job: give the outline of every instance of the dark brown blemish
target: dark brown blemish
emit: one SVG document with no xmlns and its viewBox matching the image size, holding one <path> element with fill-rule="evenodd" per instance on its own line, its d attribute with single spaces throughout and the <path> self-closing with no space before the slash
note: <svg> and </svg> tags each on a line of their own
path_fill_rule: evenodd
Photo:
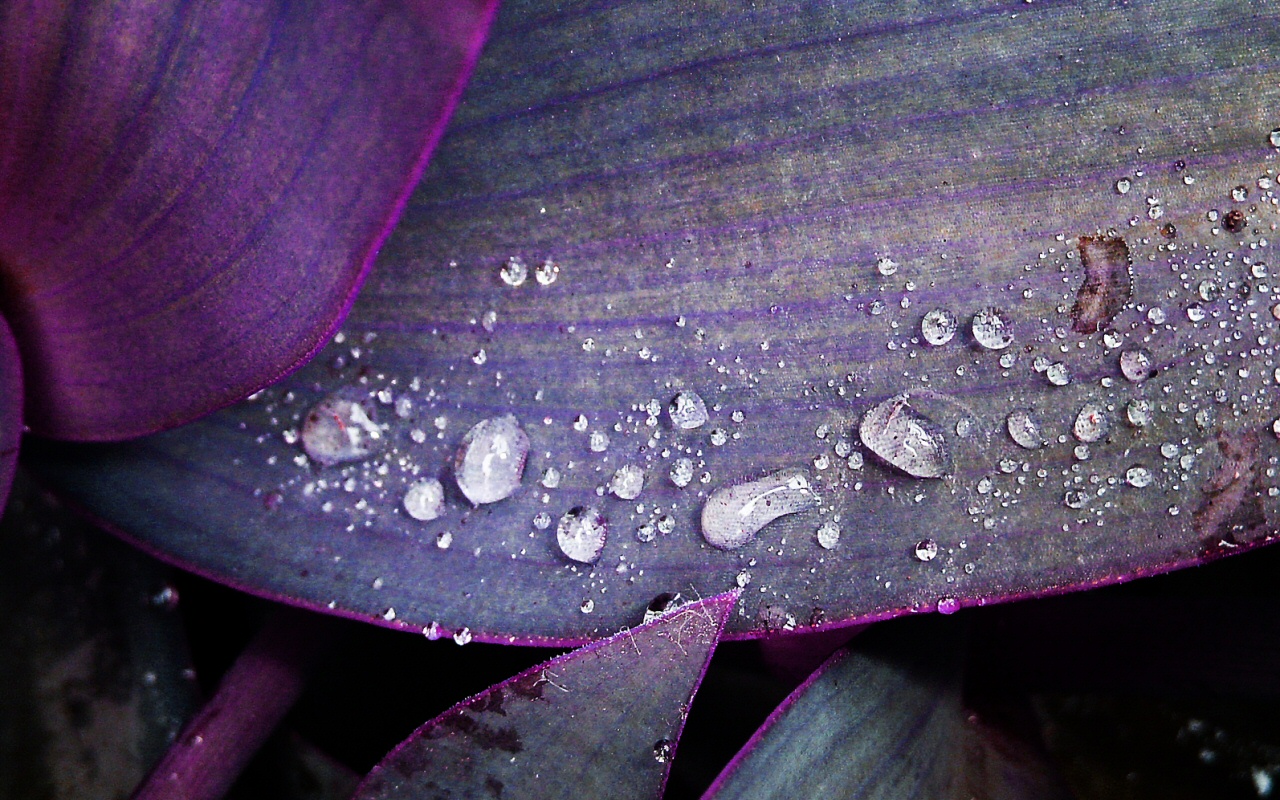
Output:
<svg viewBox="0 0 1280 800">
<path fill-rule="evenodd" d="M 491 796 L 499 800 L 502 796 L 504 787 L 504 783 L 492 776 L 485 777 L 485 786 Z"/>
<path fill-rule="evenodd" d="M 547 682 L 534 673 L 520 678 L 512 680 L 508 685 L 515 694 L 528 700 L 543 700 L 544 687 Z"/>
<path fill-rule="evenodd" d="M 1111 322 L 1129 300 L 1132 294 L 1131 261 L 1129 250 L 1123 237 L 1095 237 L 1085 236 L 1078 239 L 1078 248 L 1085 273 L 1085 280 L 1078 291 L 1076 301 L 1071 311 L 1073 330 L 1078 333 L 1095 333 Z"/>
<path fill-rule="evenodd" d="M 1232 209 L 1223 217 L 1223 225 L 1228 232 L 1237 233 L 1243 231 L 1246 226 L 1246 217 L 1243 211 L 1239 209 Z"/>
<path fill-rule="evenodd" d="M 1216 552 L 1225 546 L 1229 548 L 1249 541 L 1267 522 L 1261 496 L 1258 465 L 1259 438 L 1256 432 L 1223 432 L 1218 434 L 1217 445 L 1224 462 L 1202 487 L 1204 496 L 1192 519 L 1193 529 L 1201 536 L 1207 552 Z"/>
<path fill-rule="evenodd" d="M 513 727 L 498 728 L 490 726 L 463 711 L 441 721 L 441 727 L 449 727 L 469 737 L 481 747 L 487 750 L 497 749 L 514 754 L 521 752 L 523 747 L 518 731 Z"/>
</svg>

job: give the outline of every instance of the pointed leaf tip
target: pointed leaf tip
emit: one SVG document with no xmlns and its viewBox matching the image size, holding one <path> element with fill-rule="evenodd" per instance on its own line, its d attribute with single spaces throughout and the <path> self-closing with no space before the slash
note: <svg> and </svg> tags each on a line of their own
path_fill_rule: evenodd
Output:
<svg viewBox="0 0 1280 800">
<path fill-rule="evenodd" d="M 373 770 L 355 795 L 356 800 L 383 800 L 431 796 L 551 798 L 576 797 L 655 798 L 660 795 L 690 703 L 737 596 L 736 591 L 680 606 L 651 622 L 554 659 L 480 693 L 424 725 Z"/>
<path fill-rule="evenodd" d="M 65 439 L 111 440 L 168 428 L 236 401 L 304 362 L 330 335 L 415 184 L 474 63 L 494 6 L 493 0 L 410 3 L 333 0 L 296 6 L 285 2 L 198 4 L 17 4 L 0 13 L 0 269 L 0 304 L 20 342 L 27 374 L 28 424 L 39 434 Z"/>
</svg>

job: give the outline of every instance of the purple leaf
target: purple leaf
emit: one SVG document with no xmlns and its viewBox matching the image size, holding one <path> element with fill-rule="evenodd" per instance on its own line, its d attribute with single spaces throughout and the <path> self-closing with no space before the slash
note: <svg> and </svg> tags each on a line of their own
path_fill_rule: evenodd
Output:
<svg viewBox="0 0 1280 800">
<path fill-rule="evenodd" d="M 296 6 L 281 2 L 201 5 L 19 3 L 6 6 L 0 28 L 0 305 L 20 340 L 27 374 L 28 424 L 38 433 L 64 439 L 113 440 L 174 426 L 240 399 L 302 363 L 331 335 L 424 166 L 476 57 L 494 0 L 405 4 L 355 0 Z"/>
<path fill-rule="evenodd" d="M 605 4 L 574 14 L 539 16 L 542 6 L 507 6 L 452 131 L 352 313 L 345 335 L 305 369 L 252 401 L 181 430 L 115 449 L 45 450 L 42 469 L 93 512 L 166 557 L 241 587 L 381 623 L 471 631 L 481 640 L 571 644 L 636 624 L 654 596 L 748 585 L 729 636 L 841 625 L 1119 582 L 1253 547 L 1275 535 L 1280 501 L 1269 465 L 1280 453 L 1273 427 L 1278 326 L 1268 261 L 1276 216 L 1274 110 L 1280 99 L 1280 9 L 1197 2 L 1106 8 L 1062 0 L 1017 8 L 973 3 L 774 6 Z M 468 429 L 512 413 L 530 441 L 518 487 L 498 480 L 502 500 L 473 507 L 453 474 Z M 333 392 L 355 393 L 383 427 L 366 459 L 317 466 L 297 439 L 314 405 Z M 1132 263 L 1127 283 L 1101 250 L 1082 312 L 1103 331 L 1077 333 L 1071 314 L 1089 277 L 1080 250 L 1120 237 Z M 703 510 L 714 492 L 753 525 L 705 539 Z M 608 538 L 576 537 L 567 556 L 556 526 L 576 508 L 568 523 L 604 517 Z M 411 486 L 433 478 L 444 487 L 438 517 L 434 504 L 403 507 Z M 945 343 L 946 315 L 925 339 L 920 323 L 941 307 L 959 326 Z M 762 479 L 752 498 L 723 492 Z"/>
<path fill-rule="evenodd" d="M 736 597 L 736 592 L 684 605 L 647 624 L 553 659 L 466 700 L 420 728 L 372 771 L 355 795 L 358 800 L 446 795 L 462 796 L 659 798 L 688 709 Z"/>
<path fill-rule="evenodd" d="M 126 797 L 162 754 L 196 704 L 197 687 L 189 674 L 191 662 L 167 569 L 91 526 L 35 488 L 30 479 L 20 473 L 0 526 L 0 727 L 0 797 Z"/>
<path fill-rule="evenodd" d="M 0 316 L 0 510 L 4 507 L 16 466 L 23 427 L 23 389 L 21 365 L 18 352 L 10 330 L 4 319 Z"/>
<path fill-rule="evenodd" d="M 708 790 L 705 799 L 818 797 L 833 798 L 979 797 L 1008 800 L 1069 797 L 1039 751 L 1038 743 L 1025 742 L 1002 727 L 980 719 L 965 708 L 961 696 L 962 652 L 955 625 L 901 625 L 863 637 L 851 650 L 840 651 L 789 696 Z"/>
</svg>

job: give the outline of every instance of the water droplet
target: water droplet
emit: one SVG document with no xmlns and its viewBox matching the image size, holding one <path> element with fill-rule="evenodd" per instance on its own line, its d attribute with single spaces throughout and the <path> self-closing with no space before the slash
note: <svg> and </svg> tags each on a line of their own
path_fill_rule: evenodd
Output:
<svg viewBox="0 0 1280 800">
<path fill-rule="evenodd" d="M 660 739 L 654 744 L 653 751 L 653 756 L 658 763 L 666 763 L 670 760 L 674 753 L 675 743 L 669 739 Z"/>
<path fill-rule="evenodd" d="M 1209 408 L 1198 410 L 1194 417 L 1196 424 L 1201 430 L 1206 430 L 1213 426 L 1216 419 L 1216 415 L 1213 409 Z"/>
<path fill-rule="evenodd" d="M 502 281 L 509 286 L 515 287 L 521 285 L 526 281 L 528 273 L 527 267 L 523 260 L 517 256 L 510 256 L 500 270 L 500 276 Z"/>
<path fill-rule="evenodd" d="M 557 263 L 550 259 L 546 259 L 539 264 L 535 271 L 535 277 L 538 284 L 544 286 L 548 286 L 554 283 L 558 276 L 560 269 Z"/>
<path fill-rule="evenodd" d="M 651 542 L 656 538 L 657 532 L 656 526 L 651 522 L 647 522 L 637 527 L 635 535 L 638 542 L 645 543 Z"/>
<path fill-rule="evenodd" d="M 475 505 L 497 502 L 511 495 L 519 486 L 530 445 L 528 438 L 514 415 L 508 414 L 499 417 L 483 420 L 472 427 L 464 436 L 454 458 L 453 466 L 454 476 L 461 491 Z"/>
<path fill-rule="evenodd" d="M 671 482 L 676 486 L 682 488 L 688 485 L 692 480 L 694 472 L 694 466 L 691 459 L 682 457 L 677 459 L 673 464 L 670 470 L 669 475 Z"/>
<path fill-rule="evenodd" d="M 1201 299 L 1206 302 L 1213 302 L 1220 298 L 1222 293 L 1220 287 L 1215 281 L 1206 279 L 1201 281 L 1198 285 L 1197 292 Z"/>
<path fill-rule="evenodd" d="M 1013 341 L 1013 335 L 1008 327 L 1008 323 L 1002 310 L 995 307 L 987 307 L 975 314 L 972 321 L 972 331 L 974 338 L 980 346 L 990 350 L 999 350 L 1008 347 Z"/>
<path fill-rule="evenodd" d="M 712 429 L 709 434 L 709 439 L 712 445 L 721 446 L 725 444 L 728 440 L 728 432 L 723 428 L 717 427 Z"/>
<path fill-rule="evenodd" d="M 1158 325 L 1164 324 L 1166 322 L 1167 318 L 1166 312 L 1161 308 L 1157 306 L 1149 309 L 1147 313 L 1148 320 L 1151 324 Z"/>
<path fill-rule="evenodd" d="M 488 310 L 481 316 L 481 325 L 484 330 L 491 333 L 495 331 L 497 322 L 497 313 L 493 310 Z"/>
<path fill-rule="evenodd" d="M 960 609 L 960 602 L 954 598 L 948 597 L 943 597 L 938 600 L 937 605 L 937 610 L 939 614 L 948 615 L 953 614 Z"/>
<path fill-rule="evenodd" d="M 735 549 L 747 543 L 767 524 L 782 516 L 806 510 L 815 506 L 818 501 L 805 472 L 799 469 L 783 469 L 753 481 L 722 487 L 711 494 L 703 508 L 701 516 L 702 533 L 708 543 L 720 549 Z"/>
<path fill-rule="evenodd" d="M 655 597 L 647 606 L 643 620 L 645 624 L 649 623 L 678 608 L 682 603 L 682 597 L 680 593 L 663 592 Z"/>
<path fill-rule="evenodd" d="M 924 539 L 916 544 L 914 550 L 914 554 L 917 559 L 922 562 L 928 562 L 934 559 L 938 553 L 938 545 L 936 541 L 932 539 Z"/>
<path fill-rule="evenodd" d="M 453 533 L 446 531 L 439 533 L 436 538 L 436 544 L 438 548 L 443 550 L 447 549 L 451 546 L 453 539 Z"/>
<path fill-rule="evenodd" d="M 1203 308 L 1203 307 L 1198 304 L 1193 304 L 1187 307 L 1186 314 L 1188 319 L 1193 322 L 1199 322 L 1205 319 L 1206 313 Z"/>
<path fill-rule="evenodd" d="M 484 365 L 487 361 L 487 351 L 483 348 L 481 348 L 472 355 L 471 360 L 477 365 Z"/>
<path fill-rule="evenodd" d="M 588 614 L 593 612 L 595 605 L 592 599 L 589 598 L 582 601 L 579 608 L 580 608 L 581 613 Z"/>
<path fill-rule="evenodd" d="M 827 521 L 822 524 L 816 531 L 816 540 L 821 547 L 828 550 L 834 549 L 838 545 L 841 533 L 840 527 L 835 522 Z"/>
<path fill-rule="evenodd" d="M 1268 141 L 1271 146 L 1280 150 L 1280 128 L 1271 130 L 1268 136 Z"/>
<path fill-rule="evenodd" d="M 541 483 L 545 488 L 552 489 L 558 488 L 562 477 L 560 471 L 554 467 L 548 467 L 542 474 Z"/>
<path fill-rule="evenodd" d="M 876 266 L 879 274 L 886 277 L 894 275 L 898 270 L 899 265 L 891 259 L 887 257 L 882 257 L 877 262 Z"/>
<path fill-rule="evenodd" d="M 1273 422 L 1272 429 L 1273 433 L 1275 434 L 1277 438 L 1280 438 L 1280 418 L 1278 418 Z"/>
<path fill-rule="evenodd" d="M 668 413 L 674 428 L 682 430 L 689 430 L 699 428 L 708 421 L 708 413 L 703 399 L 695 391 L 682 391 L 676 395 L 668 405 Z"/>
<path fill-rule="evenodd" d="M 958 320 L 948 309 L 936 308 L 925 314 L 921 322 L 921 333 L 924 340 L 929 346 L 941 346 L 951 341 L 958 329 Z"/>
<path fill-rule="evenodd" d="M 460 646 L 465 645 L 471 642 L 473 637 L 468 627 L 464 627 L 454 633 L 452 637 L 456 644 Z"/>
<path fill-rule="evenodd" d="M 1142 382 L 1150 378 L 1154 371 L 1152 356 L 1150 352 L 1144 349 L 1122 351 L 1119 360 L 1120 369 L 1125 378 L 1136 383 Z"/>
<path fill-rule="evenodd" d="M 346 461 L 363 460 L 379 450 L 385 441 L 380 428 L 375 420 L 373 405 L 359 393 L 350 389 L 342 389 L 324 398 L 308 412 L 300 432 L 302 446 L 309 457 L 323 467 Z"/>
<path fill-rule="evenodd" d="M 630 464 L 619 467 L 610 480 L 609 488 L 610 492 L 619 498 L 625 500 L 634 500 L 641 494 L 644 483 L 644 470 L 638 466 Z"/>
<path fill-rule="evenodd" d="M 1089 500 L 1089 496 L 1085 491 L 1073 490 L 1065 493 L 1064 498 L 1064 503 L 1066 507 L 1073 509 L 1080 509 L 1086 506 Z"/>
<path fill-rule="evenodd" d="M 440 482 L 432 477 L 418 481 L 410 486 L 403 499 L 403 505 L 406 511 L 412 518 L 422 521 L 428 521 L 438 518 L 442 512 L 444 503 L 443 487 Z"/>
<path fill-rule="evenodd" d="M 1152 422 L 1152 405 L 1149 400 L 1141 399 L 1136 399 L 1127 403 L 1126 410 L 1126 417 L 1130 424 L 1136 427 L 1146 427 Z"/>
<path fill-rule="evenodd" d="M 1132 291 L 1130 268 L 1131 260 L 1128 246 L 1123 238 L 1081 236 L 1077 248 L 1086 274 L 1070 313 L 1073 330 L 1078 333 L 1095 333 L 1107 325 L 1119 312 L 1128 301 Z"/>
<path fill-rule="evenodd" d="M 859 427 L 859 434 L 865 446 L 873 453 L 887 463 L 913 476 L 923 478 L 938 478 L 950 471 L 952 465 L 950 453 L 941 427 L 910 405 L 908 394 L 902 394 L 889 399 L 870 409 L 864 416 Z"/>
<path fill-rule="evenodd" d="M 540 530 L 545 530 L 550 526 L 551 520 L 551 515 L 544 511 L 535 515 L 533 522 L 534 527 Z"/>
<path fill-rule="evenodd" d="M 1259 279 L 1268 277 L 1269 271 L 1266 264 L 1261 262 L 1258 262 L 1251 265 L 1250 272 L 1253 277 Z"/>
<path fill-rule="evenodd" d="M 1073 433 L 1078 440 L 1088 443 L 1097 442 L 1107 433 L 1109 427 L 1104 408 L 1096 402 L 1088 402 L 1080 409 L 1073 426 Z"/>
<path fill-rule="evenodd" d="M 1016 352 L 1013 351 L 1009 351 L 1002 354 L 999 358 L 998 362 L 1002 368 L 1008 369 L 1013 367 L 1016 363 L 1018 357 Z"/>
<path fill-rule="evenodd" d="M 594 508 L 578 506 L 571 509 L 562 516 L 557 527 L 557 541 L 560 549 L 565 556 L 574 561 L 588 564 L 595 563 L 599 558 L 607 537 L 607 521 L 601 512 Z"/>
<path fill-rule="evenodd" d="M 1115 183 L 1115 190 L 1118 194 L 1123 195 L 1127 194 L 1130 191 L 1132 184 L 1129 178 L 1120 178 Z"/>
<path fill-rule="evenodd" d="M 1130 486 L 1137 488 L 1144 488 L 1150 485 L 1153 481 L 1153 473 L 1147 468 L 1140 465 L 1131 466 L 1126 472 L 1125 479 Z"/>
<path fill-rule="evenodd" d="M 589 449 L 593 452 L 599 453 L 608 450 L 610 439 L 606 432 L 598 431 L 592 431 L 589 437 L 588 442 Z"/>
<path fill-rule="evenodd" d="M 1237 185 L 1231 189 L 1231 197 L 1234 202 L 1244 202 L 1248 196 L 1248 188 L 1243 185 Z"/>
<path fill-rule="evenodd" d="M 1064 386 L 1069 384 L 1071 379 L 1069 369 L 1065 363 L 1061 362 L 1056 362 L 1051 364 L 1046 368 L 1045 373 L 1046 378 L 1050 384 L 1057 386 Z"/>
</svg>

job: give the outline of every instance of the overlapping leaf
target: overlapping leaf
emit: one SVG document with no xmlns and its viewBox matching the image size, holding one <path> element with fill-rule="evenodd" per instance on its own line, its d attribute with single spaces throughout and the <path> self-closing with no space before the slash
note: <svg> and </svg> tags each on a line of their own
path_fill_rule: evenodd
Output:
<svg viewBox="0 0 1280 800">
<path fill-rule="evenodd" d="M 14 3 L 0 10 L 0 309 L 17 332 L 26 369 L 28 425 L 40 433 L 66 439 L 112 440 L 170 427 L 235 401 L 297 366 L 329 337 L 426 163 L 474 61 L 494 3 L 485 0 L 405 4 L 361 0 L 296 6 L 287 3 L 153 4 L 126 1 L 107 4 Z"/>
<path fill-rule="evenodd" d="M 167 557 L 248 589 L 370 619 L 474 633 L 492 641 L 577 642 L 635 624 L 655 595 L 746 586 L 730 635 L 875 618 L 1114 582 L 1248 548 L 1275 533 L 1273 402 L 1277 323 L 1270 273 L 1280 69 L 1280 18 L 1269 4 L 1179 2 L 1152 7 L 1065 0 L 1014 5 L 958 1 L 939 4 L 584 4 L 507 6 L 453 129 L 353 311 L 345 336 L 303 371 L 251 402 L 174 433 L 111 449 L 45 450 L 41 468 L 96 513 Z M 783 469 L 805 469 L 819 505 L 773 522 L 739 550 L 719 551 L 702 539 L 699 513 L 712 491 Z M 474 509 L 454 487 L 451 463 L 467 429 L 482 419 L 514 413 L 532 442 L 520 489 L 503 501 Z M 385 448 L 363 462 L 317 467 L 296 441 L 311 405 L 333 390 L 367 393 Z M 575 507 L 597 507 L 608 520 L 609 537 L 594 567 L 568 561 L 557 546 L 556 521 Z M 400 508 L 409 485 L 432 476 L 446 487 L 443 515 L 421 523 Z M 663 407 L 682 390 L 700 393 L 711 419 L 696 430 L 673 427 Z M 998 307 L 1014 342 L 990 351 L 968 329 L 972 316 Z M 950 342 L 930 347 L 919 330 L 926 312 L 947 309 L 960 325 Z M 625 501 L 609 493 L 613 472 L 626 464 L 645 470 L 643 492 Z M 895 439 L 923 431 L 939 464 L 918 470 Z M 1120 354 L 1145 350 L 1153 376 L 1132 381 L 1121 372 Z M 1008 415 L 1022 409 L 1039 423 L 1036 437 L 1009 435 Z M 869 447 L 857 428 L 869 410 L 897 397 L 877 415 Z M 827 522 L 840 532 L 832 550 L 814 541 Z M 669 478 L 679 458 L 690 459 L 687 486 Z"/>
</svg>

